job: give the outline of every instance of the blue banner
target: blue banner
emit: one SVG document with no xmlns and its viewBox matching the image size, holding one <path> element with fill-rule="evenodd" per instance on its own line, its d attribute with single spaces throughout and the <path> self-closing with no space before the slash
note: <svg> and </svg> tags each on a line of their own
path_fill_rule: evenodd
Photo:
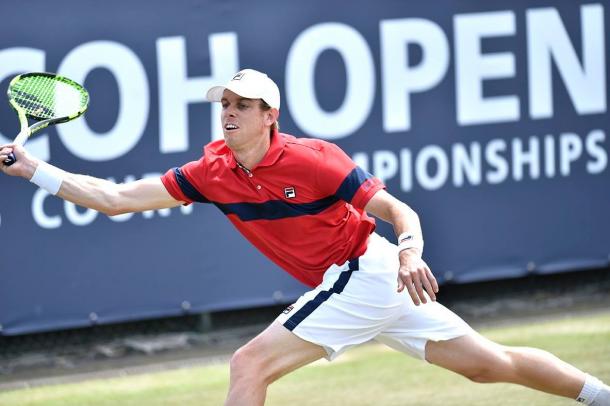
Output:
<svg viewBox="0 0 610 406">
<path fill-rule="evenodd" d="M 441 282 L 460 283 L 607 266 L 610 252 L 608 133 L 607 11 L 601 1 L 468 1 L 404 2 L 391 0 L 342 2 L 222 1 L 110 1 L 101 6 L 91 1 L 34 1 L 28 2 L 27 23 L 11 17 L 24 13 L 19 2 L 3 2 L 0 7 L 4 19 L 0 37 L 0 88 L 5 90 L 12 76 L 27 71 L 56 71 L 86 85 L 92 97 L 88 113 L 77 121 L 50 128 L 34 136 L 27 145 L 29 152 L 66 170 L 122 182 L 154 176 L 199 157 L 204 144 L 221 137 L 219 107 L 203 100 L 209 86 L 227 81 L 236 71 L 247 67 L 264 71 L 277 82 L 282 93 L 281 130 L 299 136 L 317 137 L 337 143 L 363 168 L 385 181 L 389 191 L 419 212 L 425 237 L 425 258 Z M 19 178 L 0 177 L 0 334 L 10 335 L 137 319 L 291 302 L 306 289 L 271 263 L 247 243 L 213 205 L 200 205 L 111 217 L 59 200 Z M 18 131 L 18 119 L 7 103 L 0 103 L 0 143 L 9 142 Z M 392 228 L 378 220 L 378 232 L 394 240 Z"/>
</svg>

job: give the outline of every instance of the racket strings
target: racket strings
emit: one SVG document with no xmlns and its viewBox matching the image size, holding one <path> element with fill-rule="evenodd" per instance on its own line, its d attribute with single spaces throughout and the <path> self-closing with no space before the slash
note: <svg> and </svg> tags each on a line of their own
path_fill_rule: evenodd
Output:
<svg viewBox="0 0 610 406">
<path fill-rule="evenodd" d="M 55 85 L 54 81 L 44 77 L 38 77 L 27 77 L 20 81 L 15 86 L 15 99 L 21 107 L 25 109 L 27 114 L 37 116 L 43 118 L 51 118 L 55 117 Z"/>
<path fill-rule="evenodd" d="M 20 106 L 25 109 L 27 114 L 31 115 L 35 115 L 42 118 L 50 118 L 55 116 L 54 110 L 47 105 L 36 96 L 26 91 L 15 91 L 15 99 Z"/>
<path fill-rule="evenodd" d="M 84 108 L 88 102 L 88 95 L 86 91 L 82 91 L 73 84 L 57 77 L 41 76 L 26 76 L 12 85 L 11 90 L 11 96 L 18 105 L 25 110 L 26 114 L 32 117 L 40 119 L 45 119 L 56 118 L 76 114 Z"/>
</svg>

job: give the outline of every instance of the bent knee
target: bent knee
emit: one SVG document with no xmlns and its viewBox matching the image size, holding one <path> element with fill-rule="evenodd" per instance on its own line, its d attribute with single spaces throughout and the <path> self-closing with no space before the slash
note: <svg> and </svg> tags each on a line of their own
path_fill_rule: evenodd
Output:
<svg viewBox="0 0 610 406">
<path fill-rule="evenodd" d="M 261 353 L 250 342 L 236 351 L 232 356 L 230 362 L 230 374 L 232 380 L 243 380 L 255 383 L 255 382 L 269 384 L 274 380 L 272 370 L 271 372 L 270 364 Z"/>
<path fill-rule="evenodd" d="M 252 349 L 251 349 L 246 345 L 237 350 L 232 356 L 230 362 L 230 371 L 232 376 L 256 375 L 256 371 L 261 369 L 261 361 Z"/>
</svg>

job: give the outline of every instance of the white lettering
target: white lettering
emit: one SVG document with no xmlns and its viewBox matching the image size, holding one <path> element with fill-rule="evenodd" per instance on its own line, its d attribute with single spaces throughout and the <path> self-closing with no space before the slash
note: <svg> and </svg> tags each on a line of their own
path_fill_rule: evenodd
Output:
<svg viewBox="0 0 610 406">
<path fill-rule="evenodd" d="M 290 113 L 296 124 L 307 134 L 326 139 L 338 139 L 348 136 L 361 127 L 369 115 L 373 104 L 375 92 L 375 70 L 372 56 L 365 39 L 354 29 L 348 25 L 336 23 L 323 23 L 312 26 L 301 33 L 293 43 L 287 56 L 286 79 L 286 94 Z M 345 63 L 347 83 L 347 91 L 342 104 L 336 111 L 326 112 L 320 107 L 315 92 L 315 69 L 318 58 L 326 50 L 337 51 Z"/>
<path fill-rule="evenodd" d="M 433 88 L 441 81 L 447 70 L 449 62 L 449 50 L 446 37 L 443 30 L 435 23 L 425 19 L 407 19 L 383 20 L 380 25 L 383 99 L 383 123 L 385 132 L 392 132 L 405 131 L 411 129 L 411 94 Z M 409 62 L 408 45 L 417 45 L 421 47 L 423 58 L 419 64 L 411 66 Z"/>
<path fill-rule="evenodd" d="M 484 144 L 475 141 L 467 144 L 455 143 L 450 146 L 451 154 L 447 154 L 441 146 L 432 144 L 415 151 L 402 147 L 399 155 L 390 150 L 379 150 L 368 153 L 358 152 L 352 156 L 366 167 L 371 156 L 375 168 L 374 175 L 385 181 L 400 173 L 400 189 L 404 192 L 410 192 L 415 184 L 426 190 L 435 190 L 445 187 L 450 174 L 453 187 L 478 186 L 485 182 L 490 185 L 505 183 L 509 177 L 518 182 L 527 177 L 533 180 L 541 178 L 542 157 L 544 157 L 544 177 L 549 178 L 555 177 L 558 172 L 565 176 L 570 175 L 571 165 L 579 161 L 589 174 L 599 174 L 608 169 L 608 154 L 605 143 L 606 137 L 603 130 L 596 129 L 589 132 L 585 138 L 573 133 L 564 133 L 559 136 L 547 135 L 543 137 L 532 136 L 525 140 L 517 138 L 510 140 L 510 150 L 505 139 L 493 139 Z M 585 147 L 588 155 L 585 162 L 583 151 Z"/>
<path fill-rule="evenodd" d="M 119 112 L 117 120 L 113 128 L 105 133 L 97 133 L 89 128 L 85 119 L 80 119 L 57 127 L 58 134 L 65 145 L 74 155 L 80 158 L 92 161 L 103 161 L 119 158 L 131 150 L 138 142 L 142 136 L 148 119 L 149 105 L 149 86 L 144 68 L 136 55 L 127 47 L 119 43 L 108 41 L 95 41 L 80 45 L 72 50 L 63 60 L 58 70 L 62 74 L 80 83 L 84 83 L 87 76 L 93 69 L 104 68 L 111 72 L 117 81 L 119 93 Z M 95 101 L 91 100 L 92 106 L 95 106 Z"/>
<path fill-rule="evenodd" d="M 64 201 L 64 209 L 67 219 L 73 224 L 77 226 L 85 226 L 90 224 L 94 221 L 97 216 L 99 212 L 95 210 L 86 208 L 84 210 L 82 213 L 78 210 L 76 205 L 68 201 Z"/>
<path fill-rule="evenodd" d="M 606 112 L 606 73 L 605 62 L 606 56 L 604 36 L 604 19 L 602 4 L 591 4 L 581 6 L 582 67 L 557 10 L 553 8 L 546 8 L 527 10 L 527 17 L 529 98 L 530 116 L 534 118 L 547 118 L 553 116 L 553 91 L 551 62 L 554 61 L 576 110 L 580 115 Z"/>
<path fill-rule="evenodd" d="M 545 152 L 545 175 L 550 178 L 554 177 L 556 173 L 555 150 L 555 139 L 552 135 L 548 135 L 544 138 Z"/>
<path fill-rule="evenodd" d="M 430 190 L 434 190 L 438 189 L 444 185 L 448 177 L 449 169 L 448 157 L 440 146 L 436 145 L 428 145 L 422 149 L 416 158 L 415 164 L 416 168 L 416 176 L 421 186 L 425 189 Z M 428 169 L 428 164 L 432 162 L 435 164 L 436 168 L 435 174 L 429 174 Z"/>
<path fill-rule="evenodd" d="M 509 52 L 489 54 L 482 54 L 481 42 L 484 38 L 515 35 L 515 14 L 509 11 L 457 15 L 454 19 L 454 23 L 456 71 L 456 88 L 457 120 L 459 124 L 464 125 L 499 122 L 514 121 L 519 120 L 519 99 L 515 95 L 490 97 L 484 98 L 483 93 L 483 81 L 487 79 L 515 77 L 515 59 L 513 54 Z"/>
<path fill-rule="evenodd" d="M 377 177 L 383 182 L 395 176 L 398 170 L 398 159 L 396 155 L 393 151 L 381 150 L 383 151 L 375 151 L 373 154 L 373 174 Z"/>
<path fill-rule="evenodd" d="M 236 32 L 210 35 L 208 42 L 209 46 L 209 56 L 211 67 L 211 75 L 207 77 L 188 77 L 186 59 L 186 46 L 184 37 L 177 37 L 161 38 L 157 40 L 157 54 L 159 94 L 159 127 L 160 147 L 161 153 L 183 152 L 189 149 L 189 125 L 188 108 L 191 103 L 205 102 L 207 89 L 216 84 L 226 82 L 239 68 L 237 38 Z M 222 138 L 222 130 L 220 120 L 220 103 L 211 103 L 211 129 L 212 140 Z"/>
<path fill-rule="evenodd" d="M 404 148 L 400 150 L 401 172 L 401 189 L 406 192 L 411 190 L 413 186 L 412 160 L 412 155 L 410 150 Z"/>
<path fill-rule="evenodd" d="M 523 178 L 523 168 L 525 165 L 529 165 L 530 171 L 530 177 L 534 179 L 538 178 L 540 173 L 539 146 L 539 142 L 538 138 L 530 137 L 529 142 L 529 152 L 524 151 L 522 140 L 518 138 L 512 139 L 512 152 L 513 178 L 518 181 Z"/>
<path fill-rule="evenodd" d="M 595 160 L 587 162 L 586 166 L 588 173 L 595 174 L 600 173 L 606 169 L 608 161 L 607 151 L 599 144 L 605 142 L 605 135 L 604 131 L 598 129 L 590 132 L 586 138 L 586 150 Z"/>
<path fill-rule="evenodd" d="M 507 145 L 503 139 L 493 139 L 485 146 L 485 154 L 486 162 L 491 166 L 493 170 L 486 172 L 486 180 L 491 184 L 496 184 L 501 183 L 506 180 L 509 172 L 509 167 L 506 159 L 499 153 L 506 151 Z"/>
<path fill-rule="evenodd" d="M 475 142 L 470 145 L 470 152 L 468 152 L 463 144 L 454 144 L 452 148 L 453 174 L 453 182 L 455 186 L 460 187 L 464 185 L 464 176 L 468 179 L 469 183 L 473 185 L 477 185 L 481 183 L 481 170 L 482 166 L 481 153 L 481 145 Z"/>
<path fill-rule="evenodd" d="M 565 133 L 560 135 L 560 173 L 564 176 L 570 175 L 571 163 L 577 160 L 581 155 L 583 147 L 581 138 L 577 134 L 571 133 Z"/>
<path fill-rule="evenodd" d="M 38 189 L 34 194 L 31 207 L 33 217 L 36 223 L 41 227 L 47 229 L 55 229 L 61 227 L 62 223 L 62 219 L 59 215 L 51 216 L 47 215 L 44 210 L 44 203 L 46 198 L 50 196 L 48 192 L 43 189 Z"/>
</svg>

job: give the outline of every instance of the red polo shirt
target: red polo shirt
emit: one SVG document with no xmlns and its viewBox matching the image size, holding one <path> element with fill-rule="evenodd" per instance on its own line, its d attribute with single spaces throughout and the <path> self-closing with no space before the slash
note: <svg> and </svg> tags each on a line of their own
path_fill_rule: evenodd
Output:
<svg viewBox="0 0 610 406">
<path fill-rule="evenodd" d="M 276 132 L 272 137 L 270 148 L 260 163 L 249 171 L 239 165 L 231 151 L 221 139 L 205 146 L 203 156 L 197 161 L 190 162 L 179 168 L 172 168 L 160 178 L 170 194 L 176 199 L 188 203 L 197 202 L 212 203 L 218 207 L 244 236 L 265 255 L 286 271 L 305 284 L 315 286 L 320 283 L 327 268 L 333 264 L 342 264 L 365 253 L 368 237 L 375 227 L 375 221 L 365 213 L 364 207 L 375 193 L 384 187 L 381 181 L 361 169 L 336 145 L 321 140 L 300 138 Z"/>
</svg>

